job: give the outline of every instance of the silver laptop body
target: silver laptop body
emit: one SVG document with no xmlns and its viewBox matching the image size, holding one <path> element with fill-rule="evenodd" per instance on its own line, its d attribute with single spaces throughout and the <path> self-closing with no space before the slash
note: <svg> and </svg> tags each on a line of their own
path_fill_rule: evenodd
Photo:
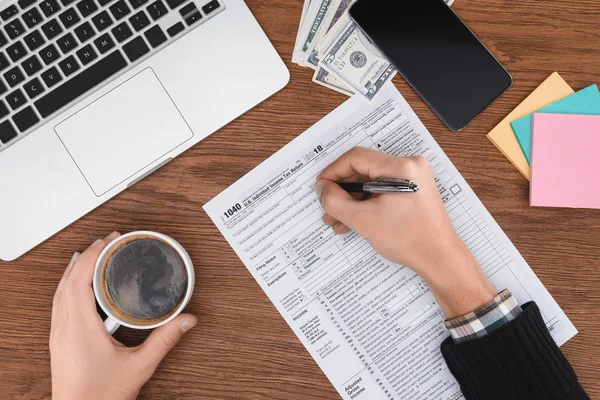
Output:
<svg viewBox="0 0 600 400">
<path fill-rule="evenodd" d="M 0 79 L 7 89 L 0 97 L 9 113 L 0 120 L 0 259 L 13 260 L 180 154 L 285 86 L 290 74 L 243 0 L 45 0 L 38 2 L 20 0 L 16 11 L 0 13 L 0 17 L 7 17 L 0 29 L 7 42 L 1 49 L 10 65 L 0 72 Z M 57 36 L 48 28 L 57 24 L 61 31 Z M 20 72 L 24 79 L 19 82 L 14 75 Z M 43 44 L 31 43 L 36 38 Z"/>
</svg>

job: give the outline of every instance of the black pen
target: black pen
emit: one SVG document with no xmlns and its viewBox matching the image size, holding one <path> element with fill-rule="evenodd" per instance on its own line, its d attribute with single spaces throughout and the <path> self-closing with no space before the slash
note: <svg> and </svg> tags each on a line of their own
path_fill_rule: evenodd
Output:
<svg viewBox="0 0 600 400">
<path fill-rule="evenodd" d="M 411 193 L 419 191 L 419 186 L 410 180 L 402 178 L 380 178 L 375 181 L 363 182 L 337 182 L 337 184 L 349 193 L 367 193 L 372 194 L 395 193 Z"/>
</svg>

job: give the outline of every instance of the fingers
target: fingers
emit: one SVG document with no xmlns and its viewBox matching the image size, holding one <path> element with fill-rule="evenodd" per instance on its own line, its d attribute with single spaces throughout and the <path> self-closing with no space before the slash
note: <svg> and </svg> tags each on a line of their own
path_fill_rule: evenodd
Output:
<svg viewBox="0 0 600 400">
<path fill-rule="evenodd" d="M 321 172 L 318 179 L 327 179 L 333 181 L 347 180 L 352 177 L 358 174 L 373 180 L 379 178 L 402 178 L 413 179 L 412 174 L 415 170 L 414 165 L 426 161 L 423 157 L 396 157 L 379 152 L 375 150 L 362 147 L 355 147 L 344 154 Z"/>
<path fill-rule="evenodd" d="M 395 158 L 378 151 L 362 147 L 355 147 L 344 154 L 321 172 L 319 179 L 326 179 L 334 181 L 346 180 L 352 176 L 358 174 L 373 179 L 381 177 L 383 172 L 390 169 L 390 159 Z"/>
<path fill-rule="evenodd" d="M 64 271 L 63 275 L 57 287 L 57 288 L 54 299 L 56 300 L 59 294 L 61 289 L 64 285 L 64 283 L 69 275 L 75 263 L 81 254 L 82 253 L 76 252 L 73 255 Z"/>
<path fill-rule="evenodd" d="M 96 262 L 100 254 L 105 247 L 109 243 L 121 235 L 117 232 L 114 232 L 102 239 L 99 239 L 95 242 L 79 256 L 67 277 L 76 287 L 89 287 L 92 281 Z"/>
<path fill-rule="evenodd" d="M 62 278 L 64 279 L 65 277 L 69 275 L 75 263 L 81 254 L 80 252 L 75 252 L 72 257 L 65 270 Z"/>
<path fill-rule="evenodd" d="M 334 231 L 339 234 L 343 234 L 347 233 L 350 229 L 344 224 L 336 219 L 327 214 L 326 213 L 323 217 L 323 221 L 326 225 L 331 226 Z"/>
<path fill-rule="evenodd" d="M 340 222 L 332 226 L 332 229 L 338 234 L 343 235 L 349 232 L 350 230 L 350 228 L 344 224 Z"/>
<path fill-rule="evenodd" d="M 327 214 L 326 213 L 323 217 L 323 221 L 326 225 L 334 227 L 333 226 L 339 223 L 339 221 L 331 216 Z"/>
<path fill-rule="evenodd" d="M 61 297 L 61 292 L 67 277 L 70 273 L 75 263 L 81 254 L 80 252 L 75 252 L 72 256 L 68 264 L 58 285 L 54 296 L 53 307 L 53 312 L 56 307 L 57 303 Z"/>
<path fill-rule="evenodd" d="M 315 183 L 315 190 L 319 196 L 323 208 L 328 216 L 324 223 L 332 224 L 332 226 L 337 227 L 336 232 L 340 233 L 349 231 L 345 227 L 350 227 L 351 229 L 358 230 L 356 215 L 368 208 L 369 205 L 365 202 L 358 200 L 353 197 L 334 182 L 325 179 L 321 179 Z M 340 222 L 342 225 L 338 226 Z"/>
<path fill-rule="evenodd" d="M 148 369 L 151 375 L 162 360 L 175 346 L 187 331 L 193 328 L 197 323 L 197 318 L 190 314 L 181 314 L 168 323 L 154 330 L 144 342 L 135 351 L 139 360 L 142 365 L 143 369 Z"/>
</svg>

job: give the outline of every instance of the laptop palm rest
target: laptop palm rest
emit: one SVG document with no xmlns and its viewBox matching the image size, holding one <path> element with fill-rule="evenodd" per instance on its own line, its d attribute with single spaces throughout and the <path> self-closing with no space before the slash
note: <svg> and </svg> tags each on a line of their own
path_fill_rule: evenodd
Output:
<svg viewBox="0 0 600 400">
<path fill-rule="evenodd" d="M 73 160 L 96 195 L 101 196 L 116 186 L 140 175 L 171 151 L 193 137 L 193 133 L 157 77 L 151 69 L 147 68 L 80 110 L 55 126 L 55 131 Z"/>
</svg>

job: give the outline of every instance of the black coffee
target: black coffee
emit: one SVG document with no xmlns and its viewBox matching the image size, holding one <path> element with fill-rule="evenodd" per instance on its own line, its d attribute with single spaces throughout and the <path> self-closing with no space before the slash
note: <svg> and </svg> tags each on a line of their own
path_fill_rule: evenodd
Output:
<svg viewBox="0 0 600 400">
<path fill-rule="evenodd" d="M 113 251 L 106 262 L 103 277 L 105 293 L 114 307 L 117 314 L 123 314 L 128 319 L 132 319 L 136 322 L 152 324 L 165 319 L 173 313 L 184 299 L 188 281 L 185 263 L 176 250 L 168 244 L 158 239 L 140 236 L 123 243 Z"/>
</svg>

